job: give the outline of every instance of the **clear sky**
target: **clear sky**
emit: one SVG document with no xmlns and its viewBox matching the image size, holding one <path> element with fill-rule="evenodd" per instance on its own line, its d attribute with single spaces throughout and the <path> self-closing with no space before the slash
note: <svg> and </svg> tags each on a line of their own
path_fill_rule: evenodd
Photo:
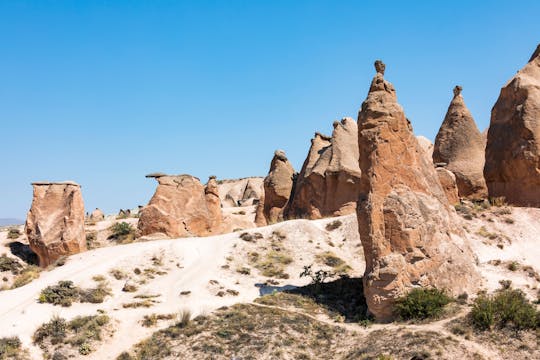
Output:
<svg viewBox="0 0 540 360">
<path fill-rule="evenodd" d="M 315 131 L 330 133 L 333 121 L 348 115 L 355 118 L 374 74 L 373 61 L 380 58 L 387 64 L 386 78 L 395 85 L 399 99 L 416 132 L 433 140 L 451 99 L 453 85 L 462 84 L 464 97 L 481 130 L 488 126 L 491 109 L 503 84 L 527 62 L 540 39 L 540 1 L 373 1 L 294 1 L 290 0 L 246 1 L 8 1 L 0 1 L 0 217 L 24 218 L 32 197 L 31 181 L 73 179 L 81 184 L 87 210 L 99 207 L 109 213 L 147 203 L 155 188 L 155 181 L 143 178 L 148 172 L 188 173 L 200 177 L 203 182 L 212 174 L 224 179 L 266 174 L 275 148 L 282 148 L 299 171 Z"/>
</svg>

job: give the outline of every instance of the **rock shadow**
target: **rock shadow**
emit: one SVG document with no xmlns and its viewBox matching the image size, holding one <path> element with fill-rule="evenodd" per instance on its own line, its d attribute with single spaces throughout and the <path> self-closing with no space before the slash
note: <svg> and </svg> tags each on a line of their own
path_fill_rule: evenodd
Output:
<svg viewBox="0 0 540 360">
<path fill-rule="evenodd" d="M 8 245 L 12 254 L 16 256 L 22 260 L 26 263 L 30 265 L 39 265 L 39 260 L 37 255 L 31 250 L 29 245 L 22 243 L 18 241 L 14 241 L 8 244 Z"/>
</svg>

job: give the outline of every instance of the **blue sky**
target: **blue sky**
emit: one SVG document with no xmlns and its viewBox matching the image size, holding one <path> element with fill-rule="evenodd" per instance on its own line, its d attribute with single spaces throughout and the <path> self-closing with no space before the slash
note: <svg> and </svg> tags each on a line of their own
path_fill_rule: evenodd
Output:
<svg viewBox="0 0 540 360">
<path fill-rule="evenodd" d="M 148 172 L 189 173 L 206 180 L 212 173 L 223 179 L 266 174 L 274 149 L 284 149 L 297 170 L 301 167 L 314 132 L 330 133 L 333 121 L 347 115 L 355 118 L 374 74 L 372 62 L 380 57 L 387 65 L 386 78 L 395 85 L 399 99 L 416 132 L 433 140 L 450 102 L 453 86 L 460 83 L 466 101 L 481 130 L 488 127 L 490 112 L 502 85 L 525 64 L 540 40 L 540 2 L 536 1 L 436 1 L 225 1 L 0 1 L 0 150 L 2 164 L 0 172 L 0 217 L 24 217 L 31 203 L 31 181 L 72 179 L 82 184 L 87 210 L 99 207 L 108 212 L 147 203 L 155 188 L 155 181 L 143 178 Z"/>
</svg>

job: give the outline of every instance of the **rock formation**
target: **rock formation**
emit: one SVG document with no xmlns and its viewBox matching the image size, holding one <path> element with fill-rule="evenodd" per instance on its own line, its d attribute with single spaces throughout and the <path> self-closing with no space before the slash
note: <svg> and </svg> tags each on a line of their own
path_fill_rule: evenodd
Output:
<svg viewBox="0 0 540 360">
<path fill-rule="evenodd" d="M 484 173 L 490 197 L 505 197 L 508 202 L 515 205 L 540 207 L 540 44 L 529 61 L 501 90 L 500 95 L 492 110 L 486 149 L 486 161 Z"/>
<path fill-rule="evenodd" d="M 158 186 L 148 205 L 140 211 L 138 227 L 142 236 L 160 233 L 172 238 L 195 236 L 204 236 L 219 233 L 221 214 L 217 215 L 216 204 L 217 191 L 214 178 L 210 180 L 206 193 L 205 188 L 197 178 L 189 175 L 166 175 L 158 173 L 147 175 L 147 177 L 155 178 L 158 182 Z M 207 199 L 212 199 L 210 205 Z"/>
<path fill-rule="evenodd" d="M 450 171 L 443 167 L 437 167 L 436 169 L 439 181 L 449 203 L 450 204 L 459 204 L 460 201 L 458 189 L 456 181 L 456 176 Z"/>
<path fill-rule="evenodd" d="M 377 73 L 371 84 L 367 98 L 362 105 L 358 119 L 361 180 L 357 214 L 360 237 L 364 250 L 366 265 L 364 280 L 364 290 L 370 312 L 380 321 L 393 319 L 393 307 L 395 300 L 415 287 L 435 287 L 448 290 L 452 294 L 473 290 L 479 280 L 471 251 L 463 237 L 455 211 L 450 207 L 439 182 L 436 170 L 426 157 L 412 131 L 411 125 L 398 102 L 393 85 L 383 79 L 384 65 L 379 60 L 375 64 Z"/>
<path fill-rule="evenodd" d="M 427 138 L 423 136 L 416 136 L 417 140 L 419 144 L 426 154 L 426 155 L 429 159 L 430 163 L 433 155 L 434 146 L 432 142 Z"/>
<path fill-rule="evenodd" d="M 345 118 L 340 121 L 336 121 L 333 125 L 334 129 L 331 138 L 317 132 L 312 140 L 310 149 L 297 180 L 292 198 L 289 202 L 284 215 L 288 218 L 301 218 L 318 219 L 322 217 L 346 215 L 355 212 L 360 178 L 360 170 L 358 164 L 358 157 L 357 124 L 352 118 Z"/>
<path fill-rule="evenodd" d="M 260 197 L 259 201 L 256 208 L 255 219 L 255 226 L 260 227 L 268 225 L 266 217 L 264 212 L 265 202 L 264 192 L 263 192 Z"/>
<path fill-rule="evenodd" d="M 263 213 L 267 223 L 274 223 L 283 219 L 283 210 L 290 198 L 293 188 L 295 175 L 295 171 L 282 150 L 276 150 L 273 158 L 271 162 L 269 173 L 264 180 L 264 196 Z M 262 220 L 258 219 L 260 223 Z"/>
<path fill-rule="evenodd" d="M 105 216 L 103 212 L 98 208 L 96 208 L 90 215 L 90 217 L 89 217 L 91 221 L 100 221 L 104 220 Z"/>
<path fill-rule="evenodd" d="M 60 257 L 86 251 L 86 240 L 84 226 L 85 215 L 82 195 L 80 186 L 73 182 L 37 182 L 33 184 L 33 195 L 32 204 L 27 216 L 25 230 L 31 250 L 37 254 L 40 267 L 46 267 L 53 263 Z"/>
<path fill-rule="evenodd" d="M 221 201 L 219 195 L 218 184 L 215 176 L 210 176 L 205 188 L 205 193 L 206 203 L 211 216 L 210 217 L 212 223 L 211 226 L 212 228 L 217 229 L 223 223 L 223 218 L 221 208 Z"/>
<path fill-rule="evenodd" d="M 263 185 L 264 178 L 260 177 L 251 177 L 247 178 L 230 180 L 222 180 L 218 186 L 222 207 L 232 207 L 256 205 L 259 201 L 262 194 L 264 192 Z"/>
<path fill-rule="evenodd" d="M 459 196 L 474 199 L 481 199 L 487 197 L 487 189 L 483 174 L 485 154 L 485 142 L 481 133 L 477 127 L 471 114 L 466 106 L 461 93 L 462 88 L 459 86 L 454 87 L 454 96 L 450 104 L 443 122 L 436 137 L 433 152 L 433 163 L 446 163 L 445 167 L 455 175 Z"/>
</svg>

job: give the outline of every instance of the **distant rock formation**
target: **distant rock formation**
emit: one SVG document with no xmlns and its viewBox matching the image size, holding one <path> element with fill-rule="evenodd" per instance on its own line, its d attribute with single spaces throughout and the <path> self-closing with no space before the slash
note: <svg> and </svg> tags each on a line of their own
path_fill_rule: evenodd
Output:
<svg viewBox="0 0 540 360">
<path fill-rule="evenodd" d="M 206 203 L 211 216 L 210 217 L 212 223 L 211 228 L 216 229 L 220 227 L 223 221 L 223 218 L 221 208 L 221 201 L 219 195 L 218 184 L 215 176 L 210 176 L 205 188 L 205 193 Z"/>
<path fill-rule="evenodd" d="M 296 182 L 294 193 L 285 210 L 285 217 L 290 219 L 301 218 L 318 219 L 324 217 L 345 215 L 355 212 L 361 173 L 358 164 L 358 143 L 357 134 L 358 130 L 356 122 L 350 118 L 344 118 L 333 123 L 334 130 L 330 138 L 317 132 L 312 140 L 310 149 Z"/>
<path fill-rule="evenodd" d="M 260 177 L 251 177 L 247 178 L 230 180 L 221 180 L 218 185 L 222 207 L 229 207 L 248 206 L 255 205 L 259 202 L 260 198 L 264 191 L 263 184 L 264 178 Z"/>
<path fill-rule="evenodd" d="M 479 278 L 475 268 L 472 254 L 465 240 L 455 212 L 450 206 L 439 182 L 435 168 L 428 160 L 413 134 L 411 125 L 397 101 L 395 90 L 392 84 L 384 80 L 383 74 L 384 64 L 378 60 L 375 64 L 377 71 L 366 99 L 363 103 L 358 117 L 361 181 L 357 214 L 360 237 L 364 250 L 366 265 L 364 280 L 364 290 L 370 312 L 380 321 L 392 320 L 395 300 L 415 287 L 434 287 L 445 289 L 454 294 L 475 289 Z"/>
<path fill-rule="evenodd" d="M 459 196 L 471 199 L 482 199 L 487 197 L 487 189 L 483 174 L 485 154 L 485 141 L 465 103 L 461 93 L 462 88 L 459 86 L 454 87 L 454 96 L 450 104 L 443 122 L 436 137 L 433 152 L 433 163 L 447 163 L 445 167 L 455 175 Z"/>
<path fill-rule="evenodd" d="M 33 182 L 33 195 L 32 204 L 27 216 L 25 230 L 31 250 L 37 254 L 40 267 L 46 267 L 61 257 L 77 253 L 87 250 L 84 226 L 85 215 L 84 206 L 80 185 L 73 182 Z"/>
<path fill-rule="evenodd" d="M 436 169 L 440 184 L 446 196 L 449 203 L 454 205 L 460 203 L 458 188 L 457 189 L 456 176 L 452 172 L 443 167 L 437 167 Z"/>
<path fill-rule="evenodd" d="M 540 45 L 538 45 L 530 60 L 501 90 L 500 95 L 492 110 L 490 126 L 488 132 L 484 173 L 490 197 L 505 197 L 509 203 L 520 206 L 531 206 L 540 207 Z"/>
<path fill-rule="evenodd" d="M 215 207 L 217 194 L 215 179 L 211 179 L 206 191 L 199 179 L 189 175 L 166 175 L 160 173 L 147 175 L 158 180 L 158 186 L 148 205 L 142 208 L 139 215 L 138 229 L 142 235 L 161 233 L 171 238 L 195 236 L 205 236 L 220 233 L 220 220 L 221 212 L 218 217 Z M 209 204 L 208 199 L 212 199 Z"/>
<path fill-rule="evenodd" d="M 104 220 L 105 216 L 103 212 L 98 208 L 96 208 L 90 215 L 89 219 L 92 221 L 100 221 Z"/>
<path fill-rule="evenodd" d="M 276 150 L 270 166 L 269 172 L 267 176 L 264 180 L 264 199 L 262 212 L 266 223 L 274 223 L 283 219 L 283 210 L 289 200 L 293 190 L 294 181 L 296 173 L 287 158 L 284 151 L 280 150 Z M 254 220 L 258 223 L 264 223 L 260 216 Z"/>
</svg>

